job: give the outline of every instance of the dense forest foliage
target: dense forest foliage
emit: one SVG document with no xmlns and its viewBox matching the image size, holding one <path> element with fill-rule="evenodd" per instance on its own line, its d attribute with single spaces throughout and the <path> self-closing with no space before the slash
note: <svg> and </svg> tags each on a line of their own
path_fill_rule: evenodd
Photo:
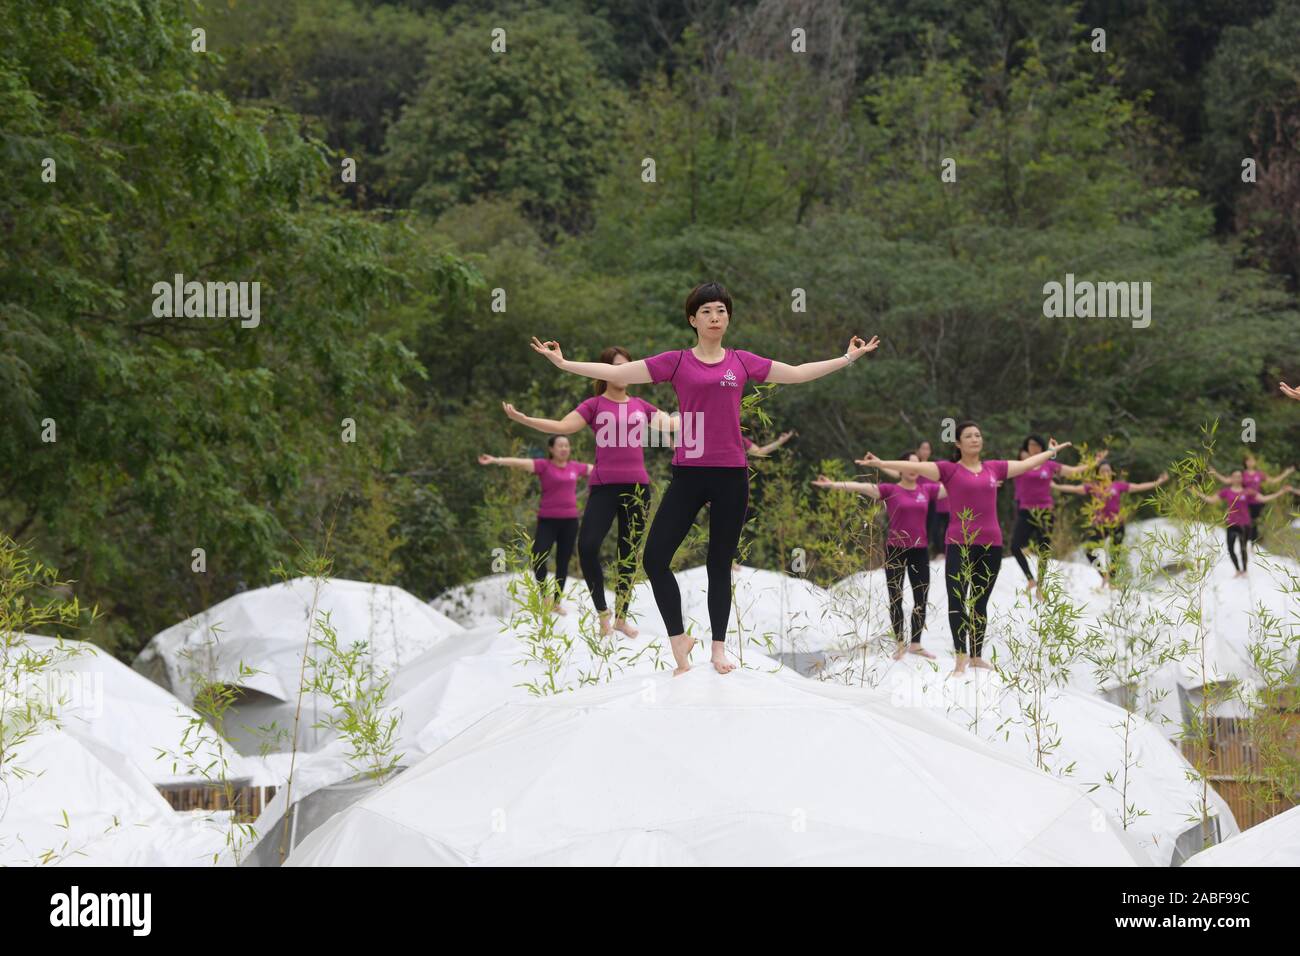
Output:
<svg viewBox="0 0 1300 956">
<path fill-rule="evenodd" d="M 639 356 L 692 344 L 681 303 L 696 281 L 719 279 L 736 299 L 729 344 L 794 363 L 840 355 L 851 334 L 882 336 L 880 352 L 850 370 L 809 385 L 764 390 L 755 436 L 797 428 L 780 469 L 799 481 L 869 448 L 893 456 L 955 417 L 980 420 L 992 454 L 1012 457 L 1027 430 L 1109 447 L 1121 468 L 1148 479 L 1219 421 L 1218 458 L 1231 462 L 1247 418 L 1264 461 L 1292 462 L 1300 449 L 1300 417 L 1275 384 L 1300 378 L 1300 0 L 1057 3 L 1053 0 L 571 0 L 457 3 L 432 0 L 4 0 L 0 20 L 0 138 L 8 187 L 0 196 L 0 392 L 0 529 L 30 544 L 106 613 L 91 635 L 125 657 L 163 627 L 240 589 L 270 583 L 274 565 L 327 540 L 339 575 L 400 584 L 424 597 L 488 572 L 504 520 L 527 517 L 529 484 L 477 466 L 478 452 L 540 454 L 543 439 L 508 422 L 499 403 L 558 419 L 589 391 L 589 382 L 558 373 L 526 347 L 531 335 L 560 340 L 570 357 L 589 360 L 614 343 Z M 1043 285 L 1069 275 L 1092 280 L 1151 282 L 1152 321 L 1044 317 Z M 180 274 L 186 279 L 261 283 L 261 322 L 156 315 L 154 285 Z M 671 409 L 671 392 L 646 386 L 639 392 Z M 589 433 L 576 436 L 576 457 L 590 459 Z M 668 455 L 648 455 L 661 478 Z"/>
</svg>

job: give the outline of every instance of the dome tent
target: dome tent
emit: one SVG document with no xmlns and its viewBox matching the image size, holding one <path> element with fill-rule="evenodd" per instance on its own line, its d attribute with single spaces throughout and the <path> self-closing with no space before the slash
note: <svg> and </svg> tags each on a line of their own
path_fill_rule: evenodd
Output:
<svg viewBox="0 0 1300 956">
<path fill-rule="evenodd" d="M 392 672 L 463 628 L 400 588 L 336 579 L 301 578 L 238 594 L 154 636 L 132 665 L 186 702 L 193 701 L 189 675 L 197 667 L 210 679 L 240 688 L 245 692 L 226 725 L 234 743 L 246 753 L 257 753 L 264 741 L 234 736 L 238 728 L 264 726 L 273 722 L 286 729 L 292 725 L 313 603 L 318 614 L 327 612 L 343 647 L 366 641 L 378 669 Z M 303 710 L 309 715 L 300 728 L 299 749 L 314 749 L 329 737 L 310 728 L 329 702 L 307 694 Z M 291 743 L 282 739 L 272 746 L 289 750 Z"/>
<path fill-rule="evenodd" d="M 703 664 L 682 676 L 637 676 L 555 697 L 503 705 L 387 785 L 331 819 L 307 838 L 289 858 L 290 865 L 721 864 L 1022 864 L 1147 865 L 1145 856 L 1086 795 L 998 752 L 935 715 L 893 709 L 874 693 L 814 683 L 792 674 L 746 669 L 721 677 Z"/>
<path fill-rule="evenodd" d="M 1232 839 L 1195 855 L 1184 865 L 1197 867 L 1212 866 L 1282 866 L 1291 867 L 1300 866 L 1300 807 L 1295 807 L 1250 828 Z"/>
<path fill-rule="evenodd" d="M 64 729 L 98 741 L 127 757 L 148 780 L 159 785 L 204 779 L 195 768 L 210 768 L 225 760 L 228 777 L 257 776 L 261 770 L 228 745 L 206 723 L 201 734 L 192 729 L 199 716 L 168 692 L 89 642 L 17 634 L 18 641 L 40 654 L 51 654 L 60 646 L 69 652 L 57 655 L 56 663 L 41 675 L 39 684 Z M 182 738 L 186 738 L 193 755 L 183 756 Z"/>
<path fill-rule="evenodd" d="M 977 735 L 999 750 L 1031 764 L 1037 764 L 1032 723 L 1028 716 L 1032 707 L 1041 707 L 1045 763 L 1056 777 L 1082 789 L 1119 821 L 1128 813 L 1127 829 L 1155 864 L 1165 866 L 1183 863 L 1185 855 L 1178 842 L 1192 828 L 1199 830 L 1193 818 L 1201 797 L 1201 787 L 1189 762 L 1155 724 L 1114 704 L 1070 688 L 1049 688 L 1040 702 L 1021 701 L 996 671 L 970 671 L 961 679 L 950 679 L 952 657 L 928 661 L 910 655 L 897 663 L 886 655 L 872 655 L 863 663 L 857 655 L 832 661 L 833 680 L 877 688 L 897 707 L 924 708 Z M 1222 840 L 1240 831 L 1228 803 L 1211 787 L 1208 792 L 1212 827 Z"/>
</svg>

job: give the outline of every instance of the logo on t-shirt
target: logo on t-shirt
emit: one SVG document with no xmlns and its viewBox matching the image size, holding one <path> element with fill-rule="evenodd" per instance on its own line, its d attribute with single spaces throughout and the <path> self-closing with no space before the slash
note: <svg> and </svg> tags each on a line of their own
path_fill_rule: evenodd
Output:
<svg viewBox="0 0 1300 956">
<path fill-rule="evenodd" d="M 729 367 L 720 381 L 720 386 L 739 387 L 735 374 Z"/>
</svg>

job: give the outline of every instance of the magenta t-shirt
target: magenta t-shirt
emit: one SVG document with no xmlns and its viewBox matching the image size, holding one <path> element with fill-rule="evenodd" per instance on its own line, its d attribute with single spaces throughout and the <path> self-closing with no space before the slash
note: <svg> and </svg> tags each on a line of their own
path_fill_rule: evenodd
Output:
<svg viewBox="0 0 1300 956">
<path fill-rule="evenodd" d="M 1250 500 L 1248 491 L 1244 487 L 1241 492 L 1234 491 L 1230 488 L 1225 488 L 1219 491 L 1218 497 L 1229 503 L 1229 509 L 1227 515 L 1227 524 L 1231 526 L 1248 526 L 1252 523 L 1248 505 Z"/>
<path fill-rule="evenodd" d="M 547 458 L 537 458 L 532 460 L 534 473 L 539 477 L 542 491 L 538 511 L 538 517 L 549 518 L 578 518 L 576 494 L 578 480 L 589 473 L 590 465 L 570 459 L 563 467 L 556 466 Z"/>
<path fill-rule="evenodd" d="M 1116 480 L 1111 482 L 1106 488 L 1104 502 L 1095 512 L 1092 519 L 1092 525 L 1113 525 L 1118 523 L 1120 514 L 1121 495 L 1129 489 L 1130 483 Z M 1102 485 L 1085 484 L 1085 490 L 1099 500 L 1103 498 Z"/>
<path fill-rule="evenodd" d="M 998 483 L 1006 479 L 1008 462 L 1004 460 L 985 460 L 979 473 L 973 473 L 958 462 L 938 461 L 941 482 L 947 490 L 951 514 L 944 544 L 992 546 L 1001 546 L 1003 541 L 997 514 Z M 963 525 L 962 513 L 969 510 L 970 514 Z"/>
<path fill-rule="evenodd" d="M 689 348 L 660 353 L 644 360 L 654 383 L 670 381 L 675 389 L 681 414 L 680 430 L 672 464 L 676 466 L 712 467 L 747 467 L 747 461 L 740 426 L 740 405 L 745 384 L 749 381 L 765 382 L 773 361 L 743 350 L 727 349 L 720 362 L 708 364 L 698 359 Z"/>
<path fill-rule="evenodd" d="M 651 418 L 658 410 L 654 405 L 638 397 L 630 397 L 624 402 L 615 402 L 602 394 L 584 400 L 576 410 L 594 431 L 596 440 L 595 461 L 589 481 L 590 486 L 609 484 L 650 484 L 644 461 L 644 447 L 648 440 Z"/>
<path fill-rule="evenodd" d="M 1256 503 L 1258 499 L 1260 490 L 1265 476 L 1262 472 L 1254 470 L 1250 470 L 1242 472 L 1242 484 L 1247 494 L 1247 499 L 1249 503 Z"/>
<path fill-rule="evenodd" d="M 890 546 L 902 548 L 926 548 L 928 543 L 926 527 L 926 519 L 930 500 L 938 494 L 940 486 L 937 482 L 931 482 L 929 486 L 923 486 L 918 483 L 917 487 L 909 490 L 897 484 L 881 483 L 877 486 L 888 516 L 889 531 L 886 544 Z"/>
<path fill-rule="evenodd" d="M 1015 478 L 1014 483 L 1015 498 L 1020 508 L 1025 510 L 1040 509 L 1052 509 L 1054 505 L 1051 490 L 1051 483 L 1062 466 L 1058 461 L 1050 459 L 1037 467 Z"/>
<path fill-rule="evenodd" d="M 949 514 L 949 502 L 947 498 L 938 498 L 938 489 L 942 486 L 940 482 L 918 475 L 917 480 L 918 484 L 927 487 L 932 485 L 935 489 L 934 496 L 935 507 L 936 513 L 945 514 Z"/>
</svg>

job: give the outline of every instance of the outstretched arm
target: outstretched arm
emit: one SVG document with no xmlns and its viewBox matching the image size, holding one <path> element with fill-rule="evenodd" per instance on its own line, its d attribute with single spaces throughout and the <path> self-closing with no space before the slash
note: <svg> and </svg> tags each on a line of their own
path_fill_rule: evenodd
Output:
<svg viewBox="0 0 1300 956">
<path fill-rule="evenodd" d="M 528 458 L 497 457 L 485 454 L 480 454 L 477 461 L 482 465 L 498 465 L 532 472 L 534 468 L 534 459 Z"/>
<path fill-rule="evenodd" d="M 650 383 L 652 379 L 644 360 L 639 360 L 618 365 L 594 362 L 577 362 L 564 359 L 558 342 L 554 341 L 542 342 L 534 336 L 531 343 L 533 350 L 545 356 L 558 368 L 571 373 L 621 386 Z"/>
<path fill-rule="evenodd" d="M 933 462 L 923 462 L 882 460 L 868 451 L 863 459 L 855 460 L 855 464 L 865 467 L 875 467 L 892 474 L 911 474 L 926 477 L 936 481 L 940 480 L 941 475 L 937 464 Z"/>
<path fill-rule="evenodd" d="M 1214 477 L 1219 482 L 1226 485 L 1231 483 L 1231 479 L 1223 475 L 1212 467 L 1207 467 L 1208 473 Z"/>
<path fill-rule="evenodd" d="M 1263 484 L 1274 484 L 1282 481 L 1295 471 L 1295 466 L 1290 466 L 1278 475 L 1272 477 L 1265 475 L 1263 479 Z"/>
<path fill-rule="evenodd" d="M 1294 489 L 1288 486 L 1278 490 L 1278 491 L 1268 495 L 1261 494 L 1257 496 L 1257 501 L 1262 502 L 1268 502 L 1280 497 L 1285 494 L 1294 493 Z"/>
<path fill-rule="evenodd" d="M 1075 485 L 1052 482 L 1051 489 L 1058 492 L 1082 495 L 1088 493 L 1084 485 L 1073 484 Z"/>
<path fill-rule="evenodd" d="M 575 410 L 566 415 L 564 419 L 556 420 L 530 417 L 518 411 L 511 403 L 502 402 L 503 409 L 508 417 L 519 423 L 545 433 L 554 434 L 573 434 L 585 427 L 586 423 L 581 414 Z"/>
<path fill-rule="evenodd" d="M 1199 489 L 1193 488 L 1191 489 L 1193 494 L 1205 502 L 1212 504 L 1218 504 L 1220 500 L 1217 496 L 1204 494 Z"/>
<path fill-rule="evenodd" d="M 1059 451 L 1071 446 L 1071 442 L 1057 443 L 1054 439 L 1049 438 L 1049 449 L 1021 460 L 1007 460 L 1007 479 L 1014 478 L 1036 468 L 1045 462 L 1055 457 Z"/>
<path fill-rule="evenodd" d="M 1290 386 L 1285 383 L 1280 383 L 1279 387 L 1284 394 L 1293 399 L 1300 400 L 1300 388 Z"/>
<path fill-rule="evenodd" d="M 1162 472 L 1158 478 L 1152 481 L 1140 483 L 1132 483 L 1129 487 L 1129 492 L 1143 492 L 1153 490 L 1167 482 L 1169 477 L 1167 472 Z"/>
<path fill-rule="evenodd" d="M 765 382 L 776 384 L 793 384 L 809 382 L 850 365 L 863 355 L 876 349 L 879 344 L 879 338 L 875 335 L 868 343 L 855 335 L 851 340 L 845 354 L 835 358 L 817 362 L 811 362 L 793 366 L 773 360 Z"/>
<path fill-rule="evenodd" d="M 1090 458 L 1085 456 L 1077 465 L 1061 465 L 1060 473 L 1066 477 L 1074 478 L 1085 474 L 1105 460 L 1108 455 L 1108 449 L 1102 449 Z"/>
<path fill-rule="evenodd" d="M 748 455 L 755 457 L 766 457 L 773 451 L 785 444 L 795 433 L 794 431 L 788 431 L 783 433 L 775 440 L 765 445 L 752 445 L 746 450 Z"/>
<path fill-rule="evenodd" d="M 826 489 L 843 490 L 856 492 L 878 500 L 880 496 L 878 485 L 874 483 L 846 481 L 833 481 L 823 475 L 819 475 L 818 479 L 811 482 L 813 486 Z"/>
</svg>

